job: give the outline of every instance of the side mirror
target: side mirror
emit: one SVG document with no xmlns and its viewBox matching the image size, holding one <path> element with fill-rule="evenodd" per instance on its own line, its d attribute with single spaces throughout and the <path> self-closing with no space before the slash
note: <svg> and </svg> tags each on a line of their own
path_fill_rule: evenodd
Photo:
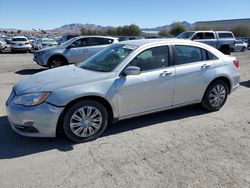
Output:
<svg viewBox="0 0 250 188">
<path fill-rule="evenodd" d="M 74 48 L 75 46 L 75 44 L 71 44 L 67 46 L 67 49 Z"/>
<path fill-rule="evenodd" d="M 139 75 L 141 72 L 140 68 L 136 66 L 129 66 L 125 68 L 123 72 L 123 74 L 128 75 L 126 76 L 131 75 Z"/>
</svg>

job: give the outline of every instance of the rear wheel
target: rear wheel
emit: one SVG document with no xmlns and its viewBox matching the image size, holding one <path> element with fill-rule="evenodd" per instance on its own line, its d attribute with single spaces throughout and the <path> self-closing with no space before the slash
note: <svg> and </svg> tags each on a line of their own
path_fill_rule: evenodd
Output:
<svg viewBox="0 0 250 188">
<path fill-rule="evenodd" d="M 108 122 L 108 114 L 106 108 L 101 104 L 97 102 L 91 100 L 87 100 L 85 101 L 81 101 L 69 108 L 64 117 L 63 125 L 63 129 L 66 136 L 71 140 L 78 143 L 83 142 L 85 142 L 93 140 L 99 137 L 105 130 L 107 126 Z"/>
<path fill-rule="evenodd" d="M 50 59 L 49 62 L 48 67 L 50 68 L 54 68 L 66 65 L 67 63 L 65 59 L 61 57 L 54 57 Z"/>
<path fill-rule="evenodd" d="M 246 49 L 246 47 L 242 47 L 241 52 L 244 52 Z"/>
<path fill-rule="evenodd" d="M 225 103 L 227 99 L 228 93 L 228 87 L 226 83 L 224 81 L 220 80 L 215 80 L 217 81 L 212 82 L 208 87 L 203 98 L 202 102 L 202 106 L 206 109 L 210 111 L 218 111 Z"/>
<path fill-rule="evenodd" d="M 230 55 L 231 53 L 230 48 L 227 46 L 222 46 L 220 49 L 221 52 L 227 55 Z"/>
</svg>

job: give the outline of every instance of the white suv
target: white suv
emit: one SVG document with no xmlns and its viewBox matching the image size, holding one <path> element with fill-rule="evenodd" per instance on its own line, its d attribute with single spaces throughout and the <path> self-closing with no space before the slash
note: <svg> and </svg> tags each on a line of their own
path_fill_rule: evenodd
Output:
<svg viewBox="0 0 250 188">
<path fill-rule="evenodd" d="M 13 37 L 10 45 L 11 52 L 20 51 L 25 52 L 29 51 L 30 52 L 32 48 L 32 46 L 29 41 L 27 37 L 21 36 L 15 36 L 17 37 Z"/>
</svg>

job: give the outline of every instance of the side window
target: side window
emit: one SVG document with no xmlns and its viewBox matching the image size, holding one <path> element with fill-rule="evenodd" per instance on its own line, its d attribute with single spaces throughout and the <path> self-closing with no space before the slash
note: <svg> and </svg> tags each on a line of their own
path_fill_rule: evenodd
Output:
<svg viewBox="0 0 250 188">
<path fill-rule="evenodd" d="M 79 39 L 73 43 L 75 46 L 76 47 L 82 47 L 89 46 L 89 38 L 81 38 L 83 39 Z"/>
<path fill-rule="evenodd" d="M 129 65 L 133 66 L 137 66 L 140 67 L 141 71 L 145 71 L 162 68 L 170 66 L 169 65 L 169 50 L 167 46 L 162 46 L 160 47 L 156 47 L 148 49 L 142 52 L 136 57 L 131 61 Z"/>
<path fill-rule="evenodd" d="M 177 45 L 175 46 L 174 55 L 175 65 L 178 65 L 190 63 L 201 61 L 203 61 L 204 56 L 204 52 L 202 52 L 203 49 L 197 47 L 181 45 Z"/>
<path fill-rule="evenodd" d="M 209 60 L 217 60 L 219 58 L 217 57 L 213 54 L 212 53 L 207 51 L 207 55 Z"/>
<path fill-rule="evenodd" d="M 196 33 L 192 39 L 193 40 L 198 40 L 203 39 L 203 33 L 199 32 L 201 33 Z"/>
<path fill-rule="evenodd" d="M 215 39 L 214 33 L 209 32 L 205 32 L 204 35 L 204 39 Z"/>
<path fill-rule="evenodd" d="M 103 41 L 104 39 L 104 44 L 112 44 L 114 40 L 112 39 L 104 38 Z"/>
<path fill-rule="evenodd" d="M 218 36 L 219 34 L 219 38 L 233 38 L 233 37 L 232 33 L 219 33 Z"/>
<path fill-rule="evenodd" d="M 113 40 L 112 39 L 102 38 L 93 37 L 92 39 L 91 37 L 91 46 L 93 46 L 104 45 L 113 43 Z"/>
</svg>

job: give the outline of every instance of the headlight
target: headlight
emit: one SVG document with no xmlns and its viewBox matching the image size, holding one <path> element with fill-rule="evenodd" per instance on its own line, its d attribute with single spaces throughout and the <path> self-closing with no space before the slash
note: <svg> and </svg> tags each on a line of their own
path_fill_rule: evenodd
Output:
<svg viewBox="0 0 250 188">
<path fill-rule="evenodd" d="M 38 105 L 44 102 L 50 94 L 49 92 L 45 92 L 43 93 L 31 93 L 22 95 L 17 97 L 14 101 L 15 104 L 20 105 L 29 106 L 33 106 Z"/>
</svg>

